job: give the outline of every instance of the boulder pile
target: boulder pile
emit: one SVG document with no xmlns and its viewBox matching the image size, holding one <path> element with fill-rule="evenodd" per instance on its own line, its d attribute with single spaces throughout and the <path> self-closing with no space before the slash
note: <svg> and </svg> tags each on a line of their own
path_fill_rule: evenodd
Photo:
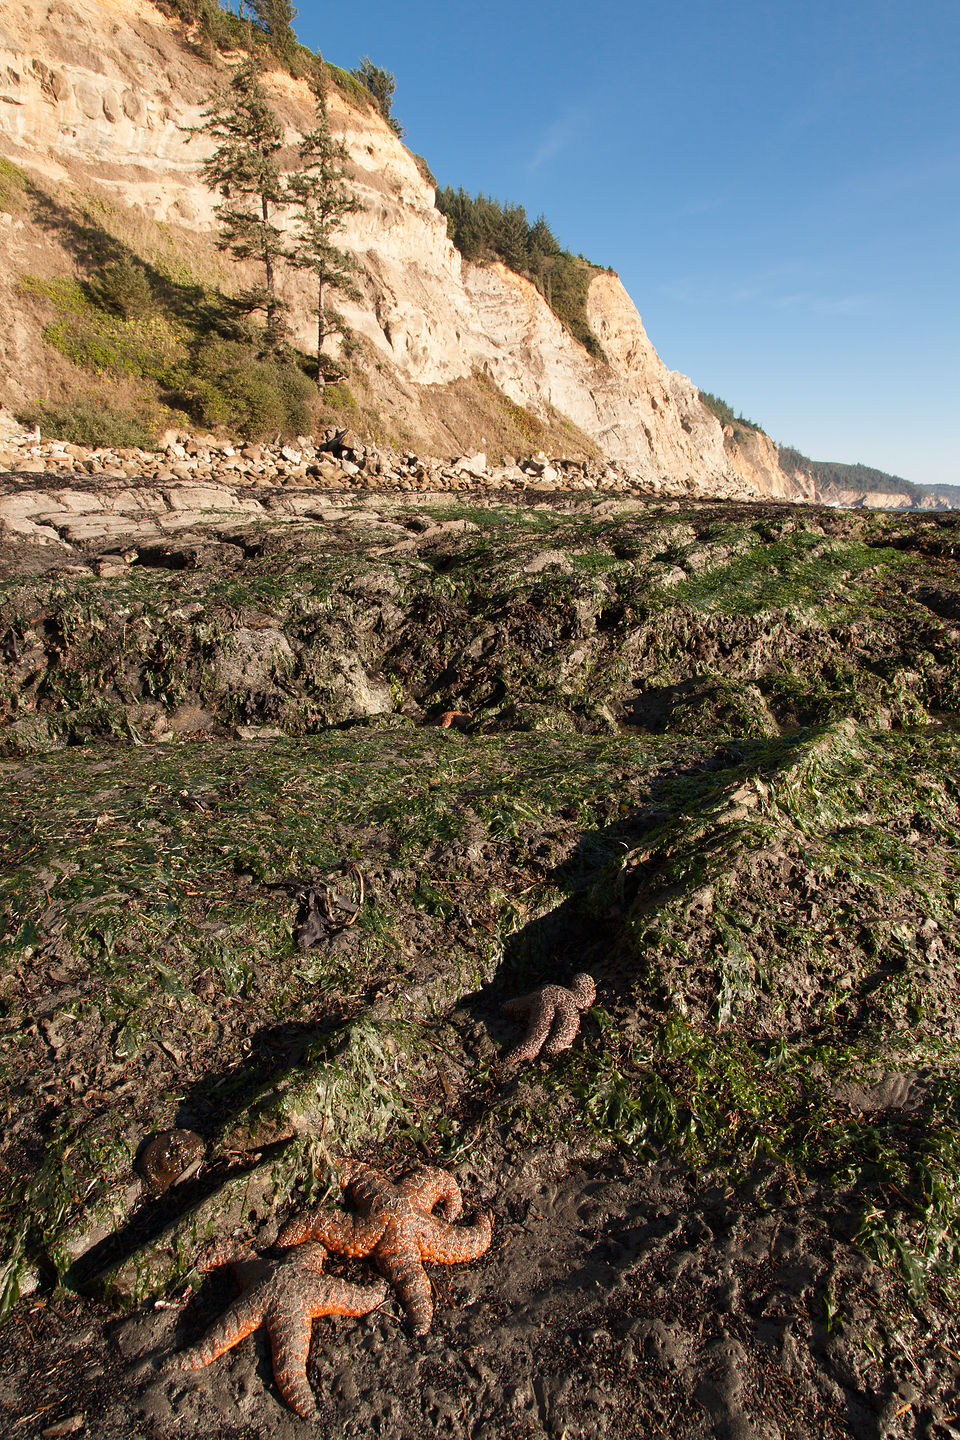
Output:
<svg viewBox="0 0 960 1440">
<path fill-rule="evenodd" d="M 323 519 L 331 508 L 372 504 L 375 492 L 386 498 L 464 492 L 463 498 L 535 491 L 543 499 L 594 495 L 612 502 L 634 498 L 675 500 L 703 494 L 693 476 L 685 482 L 642 480 L 619 463 L 549 458 L 543 454 L 493 465 L 480 453 L 445 461 L 386 450 L 363 441 L 349 429 L 335 429 L 287 443 L 237 445 L 209 436 L 187 437 L 171 433 L 162 452 L 128 448 L 94 448 L 43 438 L 39 432 L 25 430 L 0 411 L 0 540 L 72 545 L 112 537 L 140 540 L 223 519 L 281 521 Z M 722 498 L 757 498 L 740 485 Z"/>
<path fill-rule="evenodd" d="M 328 428 L 323 434 L 286 443 L 233 443 L 208 435 L 188 436 L 168 431 L 162 450 L 150 451 L 130 447 L 94 448 L 43 437 L 38 429 L 26 430 L 0 410 L 0 475 L 58 474 L 165 483 L 210 479 L 253 486 L 278 485 L 335 490 L 446 491 L 597 491 L 679 497 L 703 492 L 695 477 L 644 479 L 619 462 L 546 457 L 543 452 L 524 459 L 505 457 L 500 464 L 489 463 L 484 452 L 442 460 L 376 446 L 348 429 Z M 731 498 L 747 498 L 747 487 L 731 483 Z"/>
</svg>

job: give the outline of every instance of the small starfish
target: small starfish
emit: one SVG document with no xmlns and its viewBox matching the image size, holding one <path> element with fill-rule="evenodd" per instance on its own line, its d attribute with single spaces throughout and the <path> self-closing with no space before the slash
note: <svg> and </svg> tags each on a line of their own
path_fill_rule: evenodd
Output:
<svg viewBox="0 0 960 1440">
<path fill-rule="evenodd" d="M 327 1315 L 361 1315 L 370 1312 L 386 1298 L 387 1288 L 381 1281 L 372 1286 L 359 1286 L 334 1277 L 320 1275 L 328 1252 L 319 1244 L 307 1244 L 275 1261 L 259 1258 L 243 1241 L 212 1244 L 201 1253 L 196 1267 L 204 1272 L 228 1264 L 243 1293 L 197 1345 L 179 1354 L 176 1368 L 194 1370 L 207 1366 L 263 1324 L 268 1333 L 277 1388 L 290 1406 L 304 1418 L 316 1418 L 319 1414 L 306 1374 L 313 1319 Z"/>
<path fill-rule="evenodd" d="M 504 1057 L 504 1065 L 514 1065 L 523 1060 L 536 1058 L 539 1054 L 552 1055 L 570 1047 L 579 1030 L 580 1011 L 587 1009 L 594 1003 L 596 996 L 595 982 L 588 973 L 576 974 L 569 988 L 552 984 L 545 985 L 527 995 L 508 1000 L 500 1009 L 504 1015 L 528 1019 L 528 1028 L 523 1040 Z"/>
<path fill-rule="evenodd" d="M 463 718 L 468 719 L 472 718 L 472 712 L 467 712 L 460 710 L 450 710 L 442 713 L 439 718 L 439 726 L 442 728 L 450 728 L 455 720 Z"/>
<path fill-rule="evenodd" d="M 486 1251 L 491 1241 L 492 1225 L 489 1215 L 480 1215 L 471 1225 L 451 1226 L 462 1210 L 462 1198 L 456 1181 L 444 1170 L 433 1168 L 418 1169 L 394 1184 L 377 1171 L 355 1161 L 340 1161 L 341 1183 L 359 1213 L 353 1216 L 316 1210 L 289 1222 L 280 1233 L 277 1244 L 289 1246 L 316 1239 L 333 1251 L 352 1256 L 369 1256 L 395 1289 L 415 1334 L 425 1334 L 430 1328 L 433 1311 L 430 1281 L 423 1267 L 423 1260 L 451 1263 L 471 1261 Z M 431 1213 L 439 1204 L 440 1218 Z"/>
</svg>

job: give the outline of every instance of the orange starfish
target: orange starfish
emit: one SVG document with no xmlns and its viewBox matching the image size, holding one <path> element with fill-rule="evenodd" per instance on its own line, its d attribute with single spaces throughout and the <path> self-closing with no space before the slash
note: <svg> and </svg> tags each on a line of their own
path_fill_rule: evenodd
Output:
<svg viewBox="0 0 960 1440">
<path fill-rule="evenodd" d="M 361 1315 L 370 1312 L 386 1298 L 387 1288 L 381 1281 L 371 1286 L 359 1286 L 340 1279 L 321 1275 L 327 1252 L 321 1244 L 307 1244 L 275 1261 L 260 1258 L 243 1242 L 213 1243 L 201 1253 L 196 1266 L 203 1272 L 228 1264 L 243 1293 L 197 1345 L 179 1354 L 177 1368 L 194 1370 L 207 1366 L 263 1324 L 268 1333 L 277 1388 L 290 1406 L 304 1418 L 316 1418 L 319 1413 L 306 1374 L 313 1319 L 328 1315 Z"/>
<path fill-rule="evenodd" d="M 548 984 L 527 995 L 510 1000 L 501 1007 L 501 1014 L 528 1019 L 527 1031 L 522 1041 L 503 1058 L 504 1065 L 514 1065 L 525 1059 L 535 1059 L 539 1054 L 554 1055 L 571 1046 L 579 1030 L 580 1011 L 590 1008 L 596 998 L 595 982 L 589 974 L 580 973 L 573 977 L 570 987 Z"/>
<path fill-rule="evenodd" d="M 451 1263 L 471 1261 L 486 1251 L 491 1241 L 492 1225 L 489 1215 L 480 1215 L 472 1224 L 455 1227 L 450 1223 L 462 1213 L 462 1200 L 458 1184 L 448 1173 L 436 1168 L 418 1169 L 394 1184 L 378 1172 L 356 1161 L 340 1161 L 341 1183 L 359 1214 L 347 1215 L 320 1210 L 308 1213 L 286 1224 L 278 1239 L 278 1245 L 296 1245 L 305 1240 L 318 1240 L 332 1251 L 352 1256 L 370 1256 L 383 1275 L 394 1286 L 415 1335 L 429 1331 L 433 1310 L 430 1281 L 423 1267 L 423 1260 Z M 439 1205 L 440 1218 L 431 1213 Z"/>
<path fill-rule="evenodd" d="M 467 712 L 460 710 L 452 710 L 443 712 L 439 718 L 439 726 L 442 728 L 450 728 L 454 720 L 464 718 L 468 719 L 472 717 L 472 712 Z"/>
</svg>

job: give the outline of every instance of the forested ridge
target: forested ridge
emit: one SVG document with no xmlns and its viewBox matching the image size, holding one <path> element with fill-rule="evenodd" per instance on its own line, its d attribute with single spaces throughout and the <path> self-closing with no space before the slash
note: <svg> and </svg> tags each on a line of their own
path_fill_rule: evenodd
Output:
<svg viewBox="0 0 960 1440">
<path fill-rule="evenodd" d="M 794 477 L 802 472 L 812 476 L 820 489 L 831 486 L 841 489 L 887 494 L 904 493 L 916 505 L 932 491 L 960 502 L 960 486 L 922 486 L 898 476 L 862 464 L 812 460 L 793 447 L 782 445 L 779 449 L 779 461 L 781 468 L 786 474 Z"/>
</svg>

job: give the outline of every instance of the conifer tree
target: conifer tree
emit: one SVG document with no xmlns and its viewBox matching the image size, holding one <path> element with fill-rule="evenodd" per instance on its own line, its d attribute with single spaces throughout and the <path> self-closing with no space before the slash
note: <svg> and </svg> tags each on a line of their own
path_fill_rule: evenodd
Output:
<svg viewBox="0 0 960 1440">
<path fill-rule="evenodd" d="M 264 283 L 239 295 L 238 302 L 246 311 L 265 310 L 267 348 L 278 349 L 283 337 L 283 302 L 279 299 L 276 286 L 277 265 L 284 255 L 283 233 L 274 220 L 276 209 L 286 201 L 286 188 L 277 157 L 282 144 L 282 129 L 259 80 L 260 68 L 256 58 L 250 57 L 234 70 L 227 89 L 214 95 L 207 103 L 202 124 L 192 128 L 191 134 L 205 134 L 218 142 L 214 153 L 203 163 L 201 174 L 209 189 L 221 191 L 225 201 L 215 207 L 220 229 L 218 247 L 239 259 L 256 259 L 263 267 Z"/>
<path fill-rule="evenodd" d="M 253 16 L 255 25 L 268 36 L 273 49 L 282 59 L 289 59 L 297 43 L 292 24 L 298 13 L 290 0 L 246 0 L 247 5 Z"/>
<path fill-rule="evenodd" d="M 286 258 L 298 268 L 312 273 L 317 287 L 317 385 L 323 389 L 322 353 L 326 336 L 341 332 L 337 317 L 327 307 L 327 293 L 332 289 L 349 298 L 359 298 L 359 292 L 351 277 L 357 267 L 351 257 L 332 242 L 346 215 L 362 208 L 358 200 L 349 194 L 344 177 L 348 156 L 343 144 L 334 140 L 330 133 L 325 82 L 319 62 L 312 81 L 316 104 L 314 129 L 303 137 L 299 150 L 301 167 L 289 180 L 287 198 L 295 213 L 297 226 Z"/>
<path fill-rule="evenodd" d="M 374 64 L 368 56 L 364 56 L 359 66 L 351 72 L 370 93 L 382 117 L 400 138 L 405 133 L 401 124 L 391 113 L 397 83 L 393 74 Z"/>
</svg>

